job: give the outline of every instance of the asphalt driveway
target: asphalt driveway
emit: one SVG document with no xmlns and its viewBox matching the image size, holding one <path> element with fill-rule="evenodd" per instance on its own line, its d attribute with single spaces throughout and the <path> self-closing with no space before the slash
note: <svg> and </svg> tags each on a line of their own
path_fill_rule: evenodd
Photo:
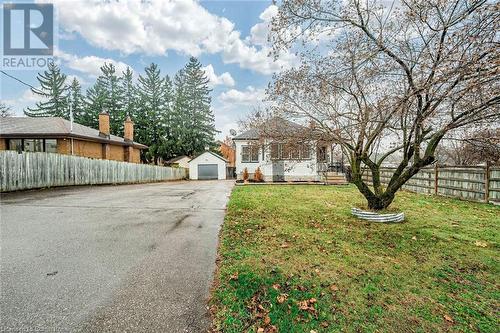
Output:
<svg viewBox="0 0 500 333">
<path fill-rule="evenodd" d="M 0 208 L 1 258 L 0 282 L 1 310 L 0 331 L 47 332 L 204 332 L 209 324 L 206 302 L 214 271 L 218 235 L 233 181 L 187 182 L 132 185 L 64 188 L 7 194 L 2 195 Z"/>
</svg>

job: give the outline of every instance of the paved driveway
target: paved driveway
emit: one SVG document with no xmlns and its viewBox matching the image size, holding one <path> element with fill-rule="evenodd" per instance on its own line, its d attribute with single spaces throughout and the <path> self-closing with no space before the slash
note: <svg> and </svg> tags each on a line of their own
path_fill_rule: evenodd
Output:
<svg viewBox="0 0 500 333">
<path fill-rule="evenodd" d="M 224 210 L 232 187 L 233 181 L 208 181 L 204 182 L 183 182 L 136 185 L 62 188 L 1 195 L 1 306 L 0 331 L 14 331 L 65 332 L 72 331 L 95 332 L 204 332 L 209 324 L 206 303 L 214 271 L 218 233 L 224 217 Z"/>
</svg>

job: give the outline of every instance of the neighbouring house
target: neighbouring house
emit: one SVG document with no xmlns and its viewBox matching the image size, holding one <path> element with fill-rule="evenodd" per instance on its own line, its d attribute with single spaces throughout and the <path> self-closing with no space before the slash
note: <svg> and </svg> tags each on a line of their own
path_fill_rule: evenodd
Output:
<svg viewBox="0 0 500 333">
<path fill-rule="evenodd" d="M 175 157 L 165 162 L 165 165 L 170 166 L 178 167 L 189 168 L 189 162 L 191 159 L 191 158 L 185 155 L 183 155 L 181 156 Z"/>
<path fill-rule="evenodd" d="M 100 159 L 104 159 L 136 163 L 140 163 L 140 151 L 149 147 L 133 141 L 133 123 L 128 116 L 124 123 L 124 138 L 110 135 L 109 114 L 102 112 L 99 116 L 99 130 L 71 122 L 63 118 L 55 117 L 8 117 L 0 119 L 0 150 L 11 150 L 31 152 L 41 152 L 65 154 Z"/>
<path fill-rule="evenodd" d="M 266 181 L 329 181 L 332 176 L 332 182 L 337 181 L 341 184 L 345 182 L 344 175 L 338 167 L 341 163 L 335 155 L 332 144 L 324 141 L 308 139 L 303 142 L 296 142 L 292 143 L 272 138 L 256 128 L 252 128 L 234 137 L 233 141 L 235 145 L 236 169 L 237 179 L 241 180 L 245 167 L 249 174 L 249 179 L 253 178 L 255 171 L 259 167 Z M 279 123 L 272 131 L 278 131 L 286 129 L 283 133 L 290 133 L 308 129 L 306 127 L 284 119 L 272 120 Z"/>
<path fill-rule="evenodd" d="M 226 159 L 210 151 L 206 151 L 201 154 L 195 157 L 189 161 L 189 173 L 190 179 L 197 180 L 205 180 L 226 179 L 227 161 Z"/>
<path fill-rule="evenodd" d="M 236 156 L 234 146 L 234 144 L 231 139 L 230 144 L 229 144 L 223 141 L 217 141 L 217 144 L 219 144 L 219 152 L 220 150 L 222 156 L 228 161 L 227 164 L 227 174 L 228 178 L 234 179 L 236 176 L 236 170 L 235 166 Z"/>
</svg>

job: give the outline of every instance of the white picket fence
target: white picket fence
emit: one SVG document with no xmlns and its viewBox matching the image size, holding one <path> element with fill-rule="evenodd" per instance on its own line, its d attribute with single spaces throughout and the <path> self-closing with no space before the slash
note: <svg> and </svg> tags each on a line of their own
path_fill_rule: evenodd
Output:
<svg viewBox="0 0 500 333">
<path fill-rule="evenodd" d="M 75 156 L 50 153 L 34 153 L 28 152 L 18 153 L 14 151 L 0 151 L 0 192 L 60 186 L 129 183 L 141 183 L 183 179 L 187 177 L 187 168 L 174 168 L 97 159 L 93 159 Z"/>
</svg>

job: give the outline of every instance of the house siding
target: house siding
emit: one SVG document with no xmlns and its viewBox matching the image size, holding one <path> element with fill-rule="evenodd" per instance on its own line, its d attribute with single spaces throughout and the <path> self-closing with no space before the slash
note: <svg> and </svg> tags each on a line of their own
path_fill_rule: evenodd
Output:
<svg viewBox="0 0 500 333">
<path fill-rule="evenodd" d="M 0 150 L 7 150 L 7 143 L 6 139 L 0 139 Z"/>
</svg>

